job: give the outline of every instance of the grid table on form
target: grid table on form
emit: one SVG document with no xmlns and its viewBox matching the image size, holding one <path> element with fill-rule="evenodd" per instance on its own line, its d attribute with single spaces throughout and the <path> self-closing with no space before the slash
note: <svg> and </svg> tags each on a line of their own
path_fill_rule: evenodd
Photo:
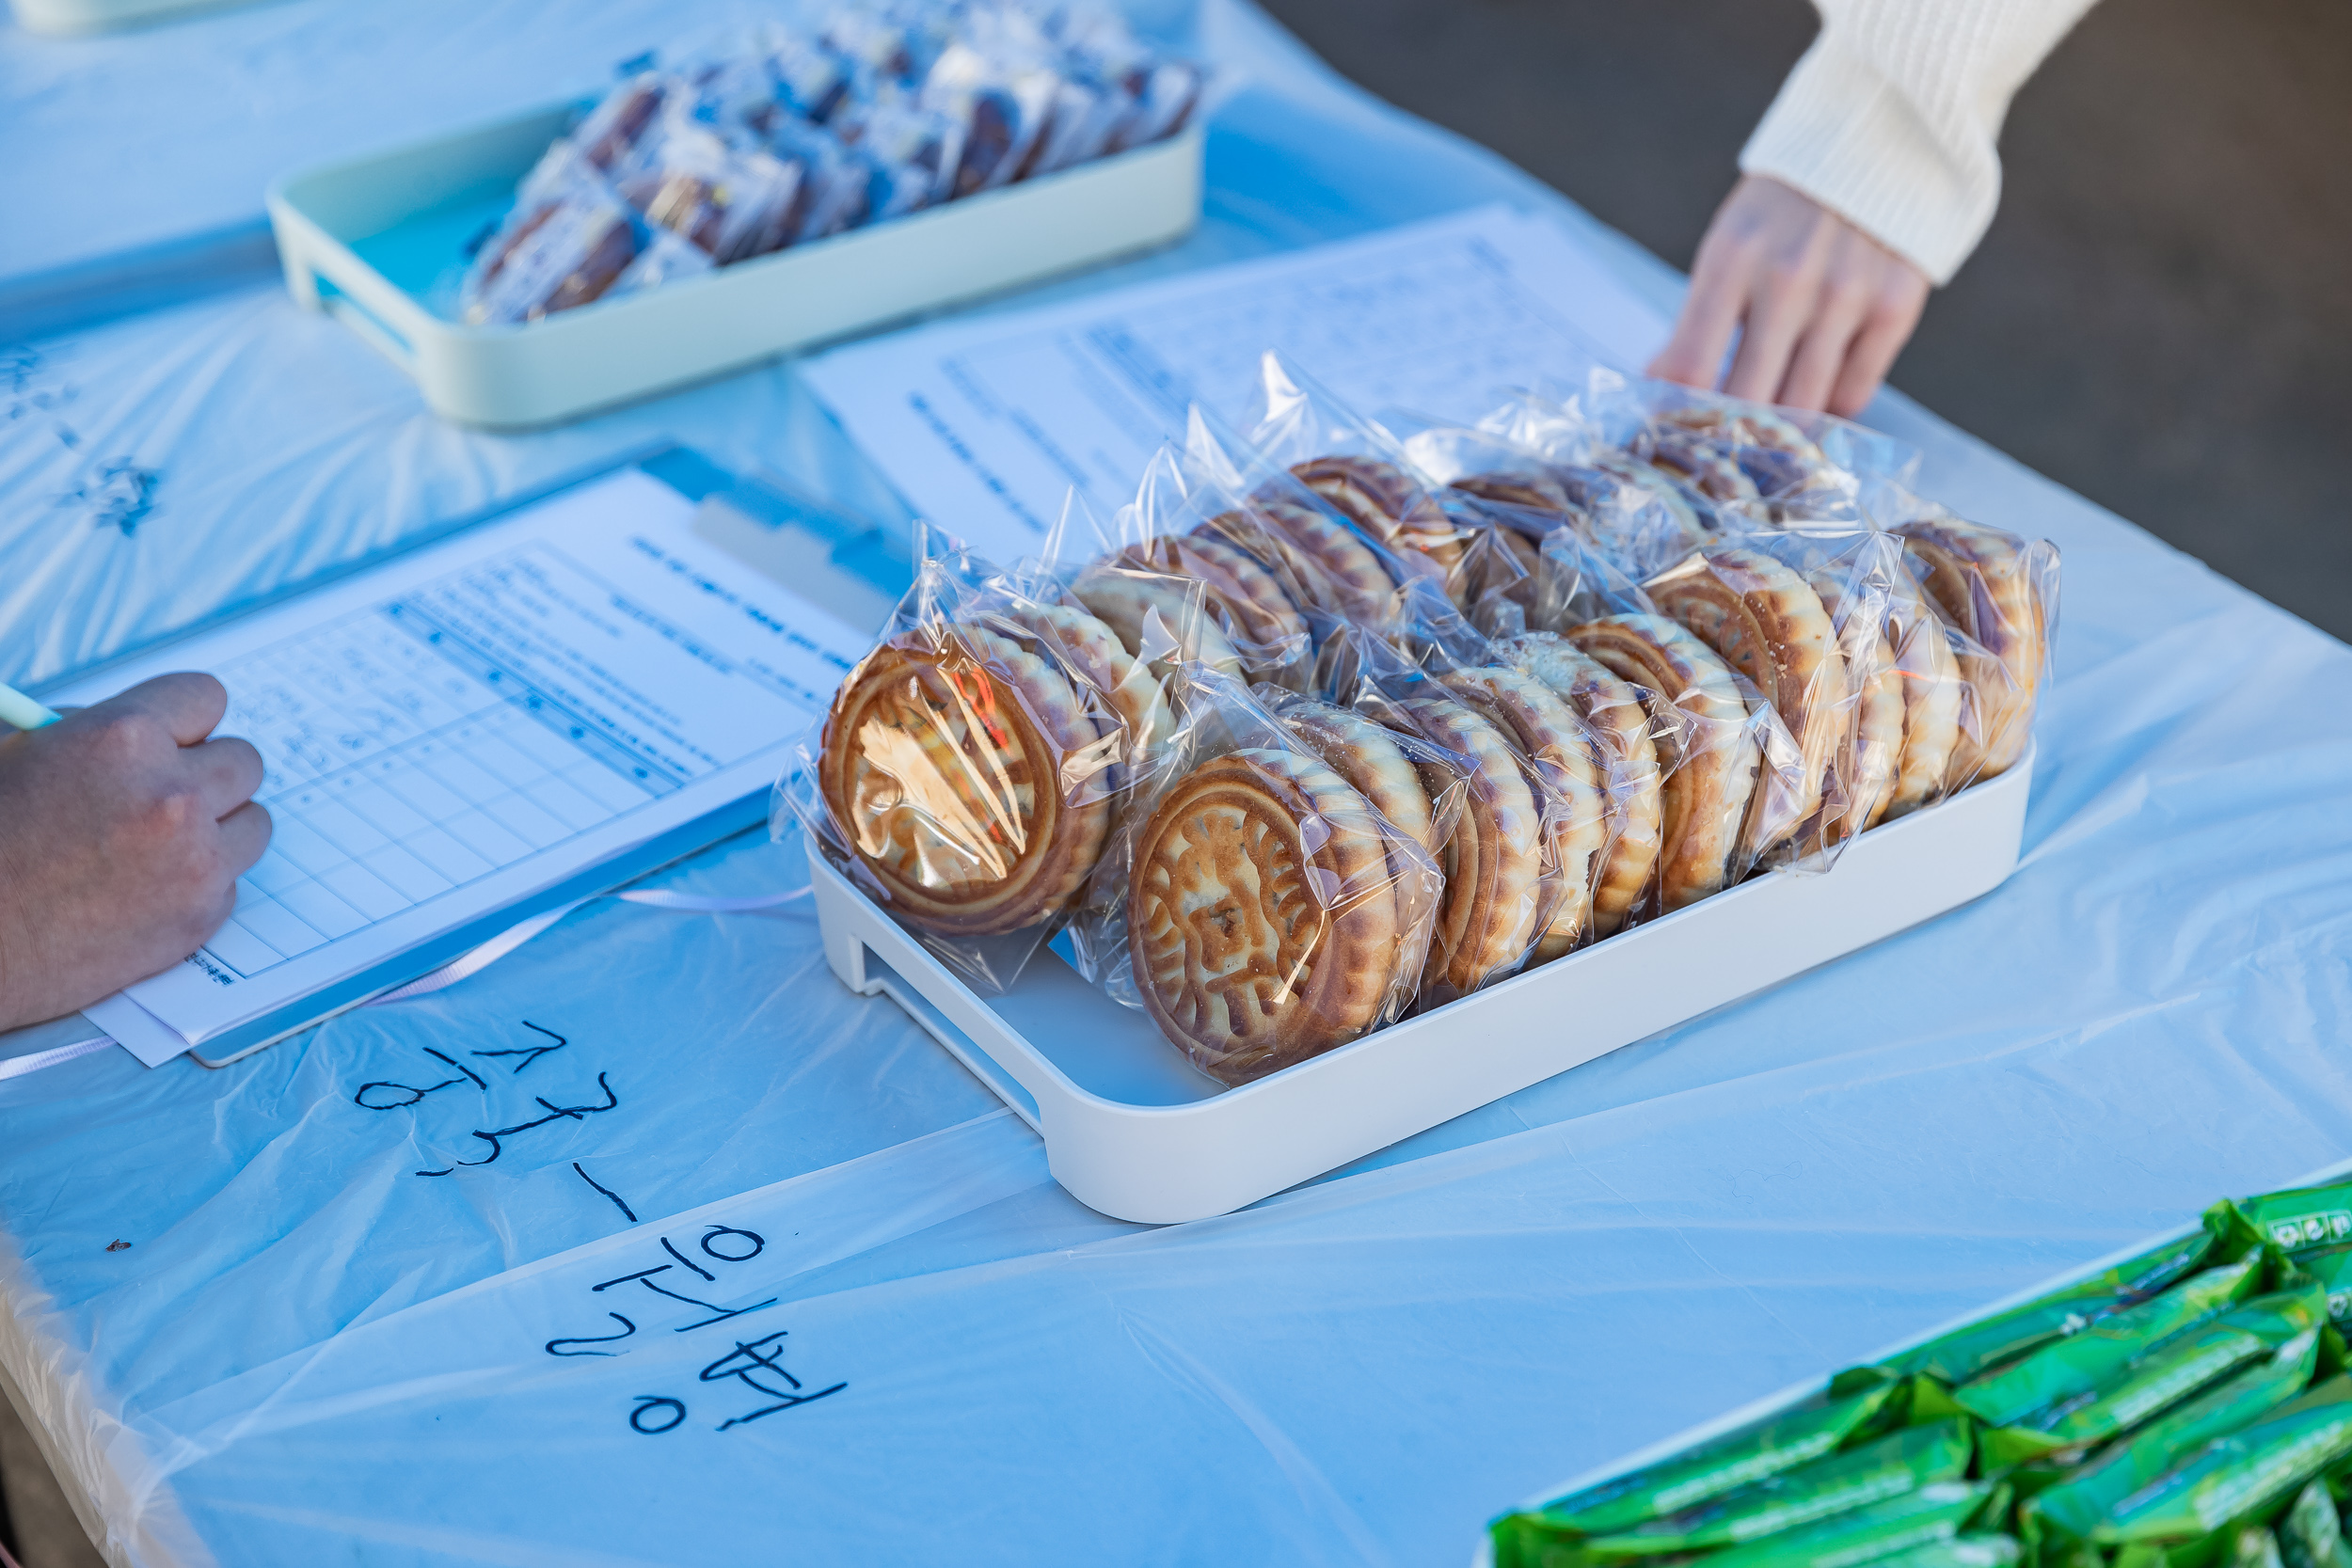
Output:
<svg viewBox="0 0 2352 1568">
<path fill-rule="evenodd" d="M 666 770 L 629 754 L 504 662 L 463 637 L 421 593 L 253 653 L 217 671 L 235 697 L 223 731 L 251 738 L 269 763 L 261 799 L 276 823 L 271 849 L 238 885 L 235 913 L 204 948 L 208 957 L 244 977 L 526 858 L 678 786 Z"/>
</svg>

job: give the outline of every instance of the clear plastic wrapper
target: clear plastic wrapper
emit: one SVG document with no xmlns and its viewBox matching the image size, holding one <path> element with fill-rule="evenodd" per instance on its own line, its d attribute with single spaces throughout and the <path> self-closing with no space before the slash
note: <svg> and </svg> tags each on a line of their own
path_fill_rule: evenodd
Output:
<svg viewBox="0 0 2352 1568">
<path fill-rule="evenodd" d="M 1109 841 L 1115 812 L 1133 786 L 1129 725 L 1120 705 L 1066 653 L 1063 639 L 1039 631 L 1038 605 L 994 567 L 961 549 L 927 556 L 875 647 L 843 681 L 820 726 L 799 747 L 782 794 L 818 847 L 943 959 L 983 989 L 1005 989 L 1078 898 Z"/>
<path fill-rule="evenodd" d="M 1742 506 L 1768 521 L 1859 521 L 1862 481 L 1868 475 L 1908 483 L 1918 467 L 1918 452 L 1904 443 L 1831 415 L 1761 404 L 1665 382 L 1629 383 L 1623 395 L 1638 403 L 1645 416 L 1642 432 L 1629 444 L 1639 456 L 1691 476 L 1696 472 L 1718 473 L 1727 464 L 1745 483 Z M 1726 488 L 1739 489 L 1738 482 L 1725 479 Z"/>
<path fill-rule="evenodd" d="M 691 242 L 720 266 L 777 248 L 800 196 L 803 170 L 757 149 L 738 149 L 707 125 L 680 113 L 672 104 L 611 173 L 615 188 L 649 223 Z"/>
<path fill-rule="evenodd" d="M 1190 662 L 1178 672 L 1183 721 L 1171 767 L 1122 829 L 1115 851 L 1095 875 L 1114 889 L 1125 973 L 1105 977 L 1110 994 L 1145 1009 L 1172 1044 L 1205 1072 L 1231 1085 L 1246 1083 L 1350 1041 L 1399 1017 L 1411 1001 L 1443 881 L 1428 852 L 1263 707 L 1243 684 Z"/>
<path fill-rule="evenodd" d="M 997 58 L 960 38 L 945 48 L 926 77 L 920 93 L 923 105 L 955 121 L 962 129 L 962 153 L 952 187 L 959 198 L 1006 185 L 1026 176 L 1042 142 L 1063 78 L 1043 64 Z"/>
<path fill-rule="evenodd" d="M 648 70 L 630 75 L 609 92 L 583 119 L 568 138 L 589 164 L 607 172 L 628 162 L 641 141 L 654 127 L 662 108 L 677 85 L 664 73 Z"/>
<path fill-rule="evenodd" d="M 820 39 L 796 29 L 771 24 L 761 35 L 762 55 L 780 105 L 791 114 L 814 124 L 824 124 L 851 98 L 850 62 Z"/>
<path fill-rule="evenodd" d="M 1396 553 L 1419 553 L 1432 563 L 1457 605 L 1466 602 L 1461 567 L 1476 526 L 1442 507 L 1414 467 L 1403 445 L 1387 429 L 1351 410 L 1332 393 L 1270 350 L 1262 356 L 1254 416 L 1246 438 L 1367 534 Z"/>
<path fill-rule="evenodd" d="M 1736 879 L 1764 751 L 1734 672 L 1705 642 L 1667 616 L 1634 612 L 1609 615 L 1570 627 L 1563 635 L 1569 643 L 1635 688 L 1652 718 L 1651 731 L 1661 770 L 1661 824 L 1653 911 L 1667 914 L 1716 893 Z"/>
<path fill-rule="evenodd" d="M 1890 483 L 1865 494 L 1875 521 L 1903 537 L 1910 568 L 1926 598 L 1961 635 L 1953 643 L 1970 700 L 1947 773 L 1947 791 L 2005 772 L 2029 746 L 2035 707 L 2048 677 L 2058 610 L 2059 560 L 2056 546 L 1969 521 Z"/>
<path fill-rule="evenodd" d="M 866 221 L 871 198 L 868 167 L 850 153 L 828 129 L 787 117 L 780 119 L 768 138 L 767 151 L 780 162 L 798 169 L 799 198 L 785 215 L 776 240 L 779 247 L 818 239 L 851 229 Z"/>
<path fill-rule="evenodd" d="M 1190 413 L 1182 475 L 1188 489 L 1216 503 L 1211 517 L 1220 531 L 1275 570 L 1310 624 L 1320 655 L 1338 630 L 1350 625 L 1394 634 L 1406 619 L 1406 585 L 1417 577 L 1434 576 L 1437 568 L 1416 554 L 1409 560 L 1391 551 L 1323 500 L 1272 456 L 1220 427 L 1215 418 L 1196 404 Z"/>
<path fill-rule="evenodd" d="M 1587 540 L 1612 556 L 1629 575 L 1642 578 L 1683 558 L 1714 531 L 1712 510 L 1702 511 L 1676 482 L 1608 443 L 1599 427 L 1577 406 L 1523 390 L 1479 420 L 1476 429 L 1542 465 L 1545 475 L 1575 510 Z"/>
<path fill-rule="evenodd" d="M 867 203 L 871 221 L 898 215 L 946 199 L 952 193 L 954 175 L 961 159 L 962 127 L 948 118 L 904 99 L 849 104 L 831 125 L 843 143 L 866 159 L 881 184 Z"/>
<path fill-rule="evenodd" d="M 520 324 L 606 298 L 652 240 L 644 223 L 573 143 L 560 140 L 549 149 L 521 185 L 517 203 L 500 229 L 474 255 L 460 288 L 459 306 L 465 320 L 474 325 Z"/>
</svg>

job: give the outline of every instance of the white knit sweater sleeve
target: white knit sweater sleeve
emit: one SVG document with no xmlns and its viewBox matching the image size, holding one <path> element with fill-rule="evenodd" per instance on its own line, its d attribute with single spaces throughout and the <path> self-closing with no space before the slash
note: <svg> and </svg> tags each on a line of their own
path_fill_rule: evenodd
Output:
<svg viewBox="0 0 2352 1568">
<path fill-rule="evenodd" d="M 1813 0 L 1822 16 L 1822 31 L 1793 71 L 1740 156 L 1743 172 L 1772 177 L 1802 191 L 1916 264 L 1939 285 L 1947 281 L 1980 240 L 1997 206 L 2001 176 L 1996 142 L 2010 99 L 2093 0 Z"/>
</svg>

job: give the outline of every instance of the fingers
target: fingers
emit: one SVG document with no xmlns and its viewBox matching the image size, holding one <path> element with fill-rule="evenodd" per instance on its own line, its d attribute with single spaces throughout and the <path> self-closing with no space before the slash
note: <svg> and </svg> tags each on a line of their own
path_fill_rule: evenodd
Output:
<svg viewBox="0 0 2352 1568">
<path fill-rule="evenodd" d="M 1747 306 L 1745 281 L 1703 247 L 1671 340 L 1648 366 L 1647 375 L 1699 388 L 1712 388 L 1718 378 L 1734 332 Z"/>
<path fill-rule="evenodd" d="M 213 819 L 222 819 L 249 800 L 262 784 L 265 768 L 260 753 L 249 742 L 234 737 L 223 737 L 184 749 L 182 754 L 194 775 L 200 797 Z"/>
<path fill-rule="evenodd" d="M 271 838 L 274 825 L 267 810 L 258 803 L 248 802 L 220 819 L 219 826 L 224 858 L 233 876 L 241 876 L 262 859 Z"/>
<path fill-rule="evenodd" d="M 1825 407 L 1867 315 L 1869 302 L 1864 291 L 1848 284 L 1834 282 L 1824 286 L 1820 305 L 1800 339 L 1777 394 L 1770 400 L 1784 405 L 1817 411 Z"/>
<path fill-rule="evenodd" d="M 1844 366 L 1827 401 L 1828 411 L 1845 418 L 1857 417 L 1872 399 L 1916 326 L 1924 309 L 1929 285 L 1924 276 L 1911 270 L 1907 278 L 1898 279 L 1898 287 L 1883 298 L 1849 351 Z"/>
<path fill-rule="evenodd" d="M 1821 297 L 1824 262 L 1820 245 L 1810 245 L 1793 261 L 1772 269 L 1753 293 L 1737 356 L 1723 388 L 1727 394 L 1758 402 L 1772 402 L 1786 376 L 1798 343 L 1817 317 Z"/>
<path fill-rule="evenodd" d="M 207 673 L 183 673 L 158 676 L 135 687 L 98 705 L 96 709 L 128 708 L 145 712 L 163 723 L 181 746 L 192 746 L 207 738 L 226 712 L 227 693 L 219 681 Z"/>
</svg>

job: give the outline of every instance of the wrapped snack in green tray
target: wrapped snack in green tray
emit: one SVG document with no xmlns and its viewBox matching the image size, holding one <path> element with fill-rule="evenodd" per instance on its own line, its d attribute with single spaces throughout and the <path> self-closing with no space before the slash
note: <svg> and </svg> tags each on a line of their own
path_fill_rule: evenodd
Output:
<svg viewBox="0 0 2352 1568">
<path fill-rule="evenodd" d="M 2340 1326 L 2352 1317 L 2352 1245 L 2341 1245 L 2304 1252 L 2296 1259 L 2297 1266 L 2314 1277 L 2325 1291 L 2328 1317 Z"/>
<path fill-rule="evenodd" d="M 2136 1307 L 2213 1261 L 2224 1260 L 2221 1237 L 2210 1229 L 2201 1229 L 1997 1315 L 1959 1328 L 1872 1368 L 1841 1374 L 1833 1386 L 1843 1387 L 1879 1376 L 1926 1374 L 1956 1386 L 2051 1340 L 2076 1333 L 2111 1314 Z"/>
<path fill-rule="evenodd" d="M 2265 1259 L 2259 1253 L 2233 1264 L 2208 1270 L 2136 1307 L 2115 1312 L 2014 1362 L 1969 1381 L 1955 1391 L 1954 1399 L 1963 1408 L 1991 1425 L 2006 1425 L 2062 1402 L 2091 1393 L 2139 1356 L 2164 1340 L 2250 1295 L 2259 1285 Z"/>
<path fill-rule="evenodd" d="M 2030 1540 L 2050 1533 L 2084 1538 L 2123 1501 L 2206 1444 L 2251 1423 L 2306 1389 L 2319 1360 L 2320 1335 L 2315 1329 L 2280 1346 L 2267 1360 L 2240 1371 L 2066 1474 L 2059 1483 L 2030 1497 L 2021 1508 L 2022 1525 Z"/>
<path fill-rule="evenodd" d="M 2226 1561 L 2228 1568 L 2285 1568 L 2273 1532 L 2262 1526 L 2249 1526 L 2233 1532 Z"/>
<path fill-rule="evenodd" d="M 1829 1454 L 1899 1405 L 1899 1386 L 1884 1385 L 1855 1396 L 1788 1413 L 1756 1430 L 1555 1500 L 1536 1512 L 1551 1534 L 1581 1536 L 1608 1534 L 1686 1510 L 1727 1492 L 1760 1481 Z"/>
<path fill-rule="evenodd" d="M 2265 1359 L 2296 1337 L 2316 1331 L 2325 1322 L 2325 1298 L 2316 1281 L 2305 1278 L 2300 1287 L 2259 1297 L 2165 1337 L 2086 1387 L 2076 1386 L 2065 1365 L 2044 1368 L 2044 1383 L 2055 1389 L 2052 1399 L 1983 1436 L 1985 1464 L 1999 1466 L 2060 1451 L 2084 1449 L 2132 1428 L 2249 1362 Z M 2071 1353 L 2106 1351 L 2088 1334 L 2038 1352 L 2019 1371 L 2044 1361 L 2064 1363 Z M 1983 1416 L 1965 1387 L 1955 1397 L 1962 1407 Z"/>
<path fill-rule="evenodd" d="M 2090 1532 L 2090 1540 L 2098 1544 L 2198 1541 L 2234 1521 L 2258 1516 L 2268 1505 L 2288 1497 L 2315 1476 L 2352 1455 L 2352 1377 L 2340 1375 L 2327 1380 L 2243 1430 L 2213 1441 L 2162 1477 L 2124 1499 Z"/>
<path fill-rule="evenodd" d="M 2285 1190 L 2218 1206 L 2242 1217 L 2252 1233 L 2294 1258 L 2318 1248 L 2352 1243 L 2352 1180 L 2317 1186 Z"/>
<path fill-rule="evenodd" d="M 1868 1560 L 1869 1568 L 2013 1568 L 2021 1557 L 2021 1544 L 2010 1535 L 1994 1533 L 1970 1533 Z"/>
<path fill-rule="evenodd" d="M 1855 1509 L 1714 1553 L 1706 1560 L 1710 1568 L 1842 1568 L 1951 1540 L 1980 1515 L 2006 1512 L 2006 1499 L 1994 1484 L 1981 1481 L 1944 1481 L 1927 1483 L 1886 1501 Z"/>
<path fill-rule="evenodd" d="M 2328 1481 L 2315 1479 L 2301 1491 L 2275 1533 L 2286 1568 L 2352 1568 L 2352 1550 L 2343 1539 L 2342 1518 Z"/>
<path fill-rule="evenodd" d="M 1583 1554 L 1594 1562 L 1627 1560 L 1734 1545 L 1899 1497 L 1933 1482 L 1963 1479 L 1973 1457 L 1972 1425 L 1964 1419 L 1949 1419 L 1909 1429 L 1812 1463 L 1690 1509 L 1614 1534 L 1590 1538 L 1582 1544 Z"/>
</svg>

